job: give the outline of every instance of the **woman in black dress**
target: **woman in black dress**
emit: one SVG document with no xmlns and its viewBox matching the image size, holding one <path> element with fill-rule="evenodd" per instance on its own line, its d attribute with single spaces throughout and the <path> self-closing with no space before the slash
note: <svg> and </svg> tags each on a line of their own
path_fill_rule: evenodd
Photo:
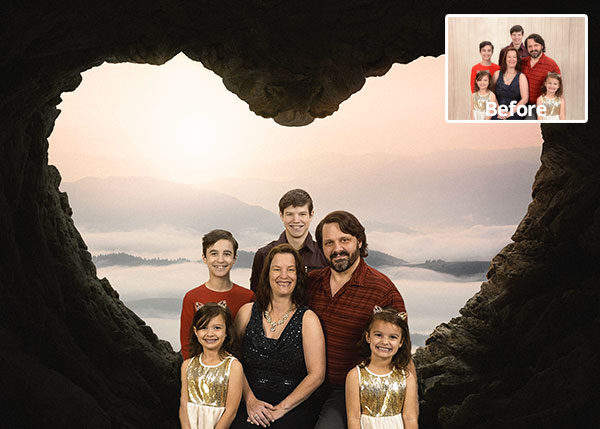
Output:
<svg viewBox="0 0 600 429">
<path fill-rule="evenodd" d="M 323 383 L 325 372 L 325 342 L 320 322 L 315 313 L 304 305 L 304 284 L 305 274 L 299 255 L 289 244 L 282 244 L 271 249 L 264 262 L 256 295 L 256 302 L 246 304 L 240 308 L 235 321 L 236 331 L 243 337 L 242 360 L 247 381 L 244 386 L 243 392 L 245 407 L 241 404 L 232 428 L 251 428 L 259 425 L 274 428 L 295 428 L 304 429 L 313 427 L 319 408 L 312 406 L 311 394 Z"/>
<path fill-rule="evenodd" d="M 521 73 L 520 58 L 517 50 L 513 47 L 508 47 L 501 63 L 501 70 L 495 72 L 493 76 L 493 81 L 494 89 L 498 104 L 498 114 L 491 119 L 506 120 L 524 120 L 527 115 L 520 115 L 517 113 L 519 106 L 525 105 L 526 107 L 529 97 L 529 88 L 527 79 L 523 73 Z M 508 112 L 504 113 L 500 113 L 500 107 L 506 106 Z M 510 103 L 514 101 L 517 103 L 511 109 Z"/>
</svg>

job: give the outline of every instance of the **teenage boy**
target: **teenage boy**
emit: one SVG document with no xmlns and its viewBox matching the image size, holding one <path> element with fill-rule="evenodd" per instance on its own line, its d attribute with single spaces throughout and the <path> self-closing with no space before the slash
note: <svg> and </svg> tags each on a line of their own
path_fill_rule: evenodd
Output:
<svg viewBox="0 0 600 429">
<path fill-rule="evenodd" d="M 264 260 L 270 249 L 279 244 L 288 243 L 299 252 L 305 271 L 306 272 L 327 266 L 327 262 L 323 255 L 322 251 L 313 239 L 309 231 L 310 224 L 314 214 L 312 197 L 304 190 L 300 189 L 294 189 L 285 193 L 279 201 L 279 215 L 285 229 L 278 239 L 258 249 L 254 257 L 251 274 L 250 283 L 251 290 L 256 291 Z"/>
<path fill-rule="evenodd" d="M 512 41 L 510 44 L 500 50 L 498 64 L 502 64 L 502 61 L 506 53 L 506 49 L 512 46 L 517 50 L 520 57 L 524 58 L 529 56 L 528 50 L 522 41 L 524 34 L 524 28 L 520 25 L 514 25 L 510 30 L 510 34 Z"/>
<path fill-rule="evenodd" d="M 237 258 L 238 243 L 229 231 L 215 229 L 204 235 L 202 242 L 203 262 L 207 265 L 209 273 L 209 279 L 203 284 L 187 292 L 183 300 L 180 324 L 180 335 L 181 349 L 184 360 L 189 358 L 189 344 L 191 324 L 195 313 L 203 304 L 210 302 L 224 302 L 234 317 L 241 306 L 254 300 L 254 293 L 250 290 L 233 283 L 230 279 L 230 272 Z"/>
<path fill-rule="evenodd" d="M 493 53 L 494 48 L 493 44 L 489 41 L 482 41 L 479 45 L 479 49 L 482 60 L 481 62 L 476 64 L 472 68 L 470 80 L 471 89 L 471 93 L 475 92 L 475 78 L 478 72 L 484 70 L 488 70 L 492 77 L 496 71 L 500 70 L 500 66 L 491 62 L 491 58 Z M 491 78 L 490 80 L 490 86 L 491 84 Z"/>
</svg>

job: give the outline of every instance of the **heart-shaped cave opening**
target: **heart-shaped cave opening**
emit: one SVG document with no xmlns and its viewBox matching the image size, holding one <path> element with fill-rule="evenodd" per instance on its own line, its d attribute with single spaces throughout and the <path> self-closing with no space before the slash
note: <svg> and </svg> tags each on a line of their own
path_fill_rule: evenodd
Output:
<svg viewBox="0 0 600 429">
<path fill-rule="evenodd" d="M 377 6 L 370 15 L 358 10 L 334 7 L 307 12 L 306 7 L 286 6 L 279 9 L 247 4 L 233 16 L 228 2 L 203 8 L 191 1 L 181 6 L 128 4 L 109 10 L 91 5 L 77 17 L 61 6 L 51 10 L 17 10 L 7 28 L 9 47 L 2 64 L 11 73 L 2 102 L 3 108 L 0 213 L 2 221 L 2 339 L 3 421 L 12 426 L 176 427 L 179 356 L 124 304 L 107 280 L 99 280 L 88 247 L 75 227 L 67 195 L 59 192 L 60 174 L 48 162 L 48 141 L 58 114 L 60 95 L 79 86 L 80 73 L 106 61 L 163 64 L 181 50 L 222 77 L 225 87 L 247 102 L 253 112 L 287 126 L 305 125 L 336 112 L 340 103 L 362 87 L 366 77 L 384 75 L 393 63 L 407 63 L 422 55 L 441 54 L 443 11 L 438 16 L 416 9 L 396 14 Z M 461 310 L 461 316 L 439 326 L 415 358 L 419 371 L 422 403 L 421 421 L 430 426 L 470 427 L 490 419 L 535 419 L 565 416 L 591 401 L 579 393 L 593 390 L 587 370 L 598 367 L 598 352 L 581 339 L 597 338 L 597 294 L 599 235 L 598 151 L 591 125 L 543 126 L 545 146 L 533 189 L 533 199 L 510 244 L 494 257 L 482 289 Z M 496 220 L 520 206 L 522 215 L 529 198 L 518 201 L 501 185 L 490 194 L 478 193 L 483 209 L 493 199 L 503 200 L 502 213 L 484 210 L 462 220 Z M 381 164 L 383 172 L 366 174 L 363 181 L 411 167 L 411 161 L 395 167 L 392 159 L 366 158 L 360 168 L 336 169 L 342 185 L 359 175 L 365 165 Z M 378 196 L 372 183 L 353 183 L 351 193 L 363 196 L 355 211 L 364 219 L 381 209 Z M 383 233 L 408 238 L 416 231 L 397 228 L 398 224 L 377 220 L 366 224 L 376 242 L 385 242 Z M 407 116 L 414 108 L 399 115 L 396 136 L 406 144 L 406 127 L 427 124 L 426 114 L 414 119 Z M 332 176 L 330 189 L 317 196 L 324 215 L 341 188 Z M 556 411 L 563 394 L 542 403 L 535 399 L 557 389 L 559 383 L 574 401 Z M 378 119 L 364 127 L 369 144 L 382 141 Z M 517 188 L 517 175 L 533 176 L 522 171 L 496 175 L 496 184 L 509 182 Z M 326 161 L 352 158 L 344 146 L 333 151 Z M 181 120 L 181 134 L 189 134 L 198 120 Z M 273 193 L 255 201 L 273 212 Z M 412 198 L 423 203 L 432 197 L 398 193 L 400 199 Z M 393 190 L 416 183 L 409 181 L 382 185 Z M 463 233 L 445 239 L 456 247 L 464 237 Z M 461 210 L 444 210 L 444 216 L 461 218 Z M 443 174 L 432 169 L 431 190 Z M 353 136 L 342 126 L 335 133 L 351 140 Z M 37 403 L 41 412 L 30 413 L 29 403 Z M 326 121 L 318 121 L 306 130 L 316 130 Z M 395 25 L 395 16 L 403 16 L 403 25 Z M 431 259 L 429 268 L 444 265 Z M 539 143 L 539 135 L 534 135 L 531 147 Z M 398 267 L 398 272 L 422 267 Z M 448 198 L 438 189 L 437 198 Z M 286 165 L 277 171 L 287 175 Z"/>
<path fill-rule="evenodd" d="M 458 310 L 479 288 L 492 257 L 508 242 L 530 199 L 531 177 L 539 167 L 539 128 L 535 125 L 525 128 L 508 130 L 482 147 L 478 130 L 469 125 L 446 124 L 442 119 L 444 58 L 422 58 L 407 65 L 394 67 L 382 78 L 370 81 L 334 116 L 304 128 L 283 127 L 252 114 L 238 98 L 224 90 L 218 76 L 180 54 L 161 67 L 132 64 L 106 64 L 86 72 L 82 83 L 75 92 L 62 94 L 61 114 L 50 138 L 49 161 L 58 167 L 62 177 L 61 190 L 68 194 L 76 226 L 83 237 L 102 278 L 108 278 L 122 300 L 179 351 L 178 318 L 184 293 L 209 278 L 202 260 L 202 235 L 214 228 L 230 229 L 240 244 L 240 254 L 231 275 L 236 284 L 247 285 L 254 251 L 280 234 L 282 226 L 277 215 L 277 200 L 287 189 L 300 186 L 308 190 L 315 201 L 314 227 L 327 212 L 342 207 L 358 215 L 367 227 L 371 254 L 367 261 L 393 279 L 411 309 L 413 348 L 420 346 L 437 325 L 458 315 Z M 412 128 L 397 119 L 421 115 L 396 102 L 402 96 L 407 104 L 438 113 Z M 522 147 L 506 148 L 505 139 L 514 140 L 526 133 L 529 137 L 518 142 Z M 515 176 L 499 186 L 497 178 Z M 387 198 L 391 189 L 400 198 Z"/>
</svg>

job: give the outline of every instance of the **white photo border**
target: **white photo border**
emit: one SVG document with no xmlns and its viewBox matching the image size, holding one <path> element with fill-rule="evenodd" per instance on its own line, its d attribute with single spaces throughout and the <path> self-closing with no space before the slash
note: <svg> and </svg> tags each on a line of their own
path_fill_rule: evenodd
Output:
<svg viewBox="0 0 600 429">
<path fill-rule="evenodd" d="M 584 119 L 564 120 L 532 120 L 510 121 L 511 124 L 552 123 L 588 123 L 588 49 L 589 45 L 588 40 L 588 14 L 447 14 L 445 17 L 445 121 L 448 123 L 464 123 L 479 124 L 489 122 L 484 120 L 463 120 L 449 119 L 448 102 L 449 89 L 448 66 L 448 20 L 451 18 L 543 18 L 584 18 L 584 28 L 585 45 L 584 49 L 585 55 L 584 61 L 585 65 L 584 94 Z M 494 121 L 495 124 L 500 121 Z"/>
</svg>

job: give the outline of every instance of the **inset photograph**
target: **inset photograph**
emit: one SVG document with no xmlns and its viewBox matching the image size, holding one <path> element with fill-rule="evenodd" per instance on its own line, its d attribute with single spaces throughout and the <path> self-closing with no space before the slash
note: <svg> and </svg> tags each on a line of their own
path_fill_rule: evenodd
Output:
<svg viewBox="0 0 600 429">
<path fill-rule="evenodd" d="M 587 122 L 587 57 L 588 53 L 587 26 L 587 15 L 446 15 L 446 122 L 499 121 L 523 122 L 528 121 L 574 122 L 579 123 Z"/>
</svg>

